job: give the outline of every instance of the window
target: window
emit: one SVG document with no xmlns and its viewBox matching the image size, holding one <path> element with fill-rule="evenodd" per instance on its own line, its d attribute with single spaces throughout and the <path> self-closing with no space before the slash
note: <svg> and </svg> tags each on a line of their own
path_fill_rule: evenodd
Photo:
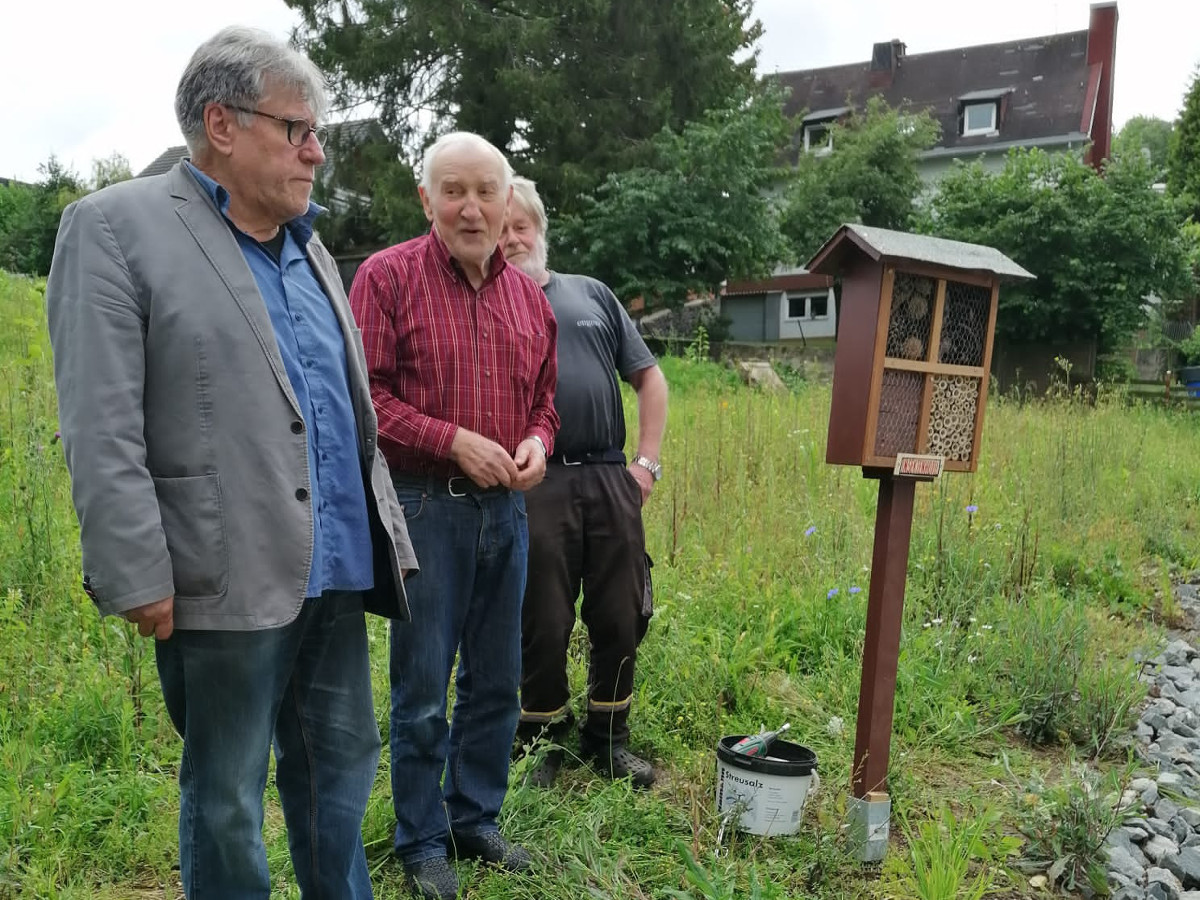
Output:
<svg viewBox="0 0 1200 900">
<path fill-rule="evenodd" d="M 805 125 L 804 130 L 804 151 L 820 154 L 829 153 L 832 149 L 832 136 L 828 122 Z"/>
<path fill-rule="evenodd" d="M 816 295 L 787 295 L 787 318 L 792 320 L 803 319 L 811 320 L 828 318 L 828 294 L 818 294 Z"/>
<path fill-rule="evenodd" d="M 974 103 L 965 105 L 963 111 L 963 136 L 967 136 L 993 133 L 997 131 L 997 105 L 994 101 L 985 103 Z"/>
</svg>

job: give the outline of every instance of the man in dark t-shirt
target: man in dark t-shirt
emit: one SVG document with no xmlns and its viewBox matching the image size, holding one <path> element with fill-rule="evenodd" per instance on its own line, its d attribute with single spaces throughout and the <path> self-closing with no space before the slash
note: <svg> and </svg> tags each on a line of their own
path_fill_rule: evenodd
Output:
<svg viewBox="0 0 1200 900">
<path fill-rule="evenodd" d="M 658 459 L 667 414 L 667 385 L 658 365 L 623 308 L 608 286 L 587 276 L 553 273 L 546 269 L 546 214 L 532 181 L 517 177 L 501 243 L 507 259 L 542 285 L 558 323 L 557 346 L 559 363 L 555 407 L 561 421 L 543 483 L 526 494 L 530 542 L 523 614 L 521 709 L 518 737 L 525 744 L 543 734 L 560 746 L 572 725 L 567 667 L 568 641 L 575 622 L 575 602 L 582 589 L 581 616 L 588 630 L 590 649 L 587 710 L 580 729 L 581 752 L 612 778 L 630 777 L 635 787 L 648 788 L 655 778 L 651 764 L 627 749 L 636 651 L 651 613 L 649 575 L 641 511 L 663 471 Z M 627 467 L 624 451 L 626 432 L 618 375 L 635 387 L 639 413 L 637 453 Z M 547 787 L 554 783 L 564 752 L 555 745 L 529 776 L 534 784 Z"/>
</svg>

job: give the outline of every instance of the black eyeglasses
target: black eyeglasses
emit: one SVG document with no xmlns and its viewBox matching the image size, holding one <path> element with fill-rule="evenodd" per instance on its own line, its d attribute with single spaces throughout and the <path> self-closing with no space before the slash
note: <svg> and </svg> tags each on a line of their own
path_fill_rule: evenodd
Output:
<svg viewBox="0 0 1200 900">
<path fill-rule="evenodd" d="M 317 143 L 323 147 L 328 137 L 328 128 L 322 125 L 312 126 L 304 119 L 290 119 L 257 110 L 229 104 L 224 104 L 230 108 L 242 112 L 256 115 L 286 124 L 287 130 L 287 140 L 292 146 L 300 147 L 304 145 L 310 134 L 315 136 Z"/>
</svg>

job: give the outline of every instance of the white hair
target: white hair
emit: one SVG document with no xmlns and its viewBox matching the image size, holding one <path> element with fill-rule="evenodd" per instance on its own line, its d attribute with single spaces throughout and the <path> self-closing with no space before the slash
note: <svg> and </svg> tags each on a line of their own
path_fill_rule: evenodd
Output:
<svg viewBox="0 0 1200 900">
<path fill-rule="evenodd" d="M 447 151 L 466 149 L 479 151 L 492 156 L 499 165 L 502 175 L 502 190 L 508 188 L 515 177 L 512 168 L 504 154 L 496 147 L 480 135 L 470 132 L 451 132 L 439 138 L 424 152 L 420 185 L 428 194 L 433 188 L 432 175 L 439 157 Z"/>
<path fill-rule="evenodd" d="M 254 109 L 267 93 L 268 85 L 296 91 L 308 105 L 316 121 L 321 121 L 328 107 L 326 79 L 319 69 L 302 53 L 262 30 L 232 25 L 222 30 L 197 48 L 183 72 L 176 92 L 175 107 L 176 116 L 189 150 L 194 155 L 207 144 L 203 111 L 209 102 Z M 247 128 L 252 120 L 252 114 L 237 112 L 238 123 Z"/>
<path fill-rule="evenodd" d="M 513 176 L 512 181 L 513 193 L 512 200 L 533 220 L 536 230 L 544 237 L 548 230 L 547 216 L 544 204 L 537 191 L 535 182 L 522 176 Z"/>
</svg>

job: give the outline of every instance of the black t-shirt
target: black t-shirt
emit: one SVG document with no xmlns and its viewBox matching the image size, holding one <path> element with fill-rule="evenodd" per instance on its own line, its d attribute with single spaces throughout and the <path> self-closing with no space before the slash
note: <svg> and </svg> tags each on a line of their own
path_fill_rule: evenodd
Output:
<svg viewBox="0 0 1200 900">
<path fill-rule="evenodd" d="M 582 275 L 553 273 L 544 289 L 557 321 L 558 379 L 554 405 L 562 422 L 554 443 L 556 453 L 572 454 L 609 449 L 623 450 L 626 437 L 625 424 L 617 374 L 627 381 L 634 373 L 656 364 L 655 360 L 626 312 L 610 289 L 598 280 Z"/>
</svg>

